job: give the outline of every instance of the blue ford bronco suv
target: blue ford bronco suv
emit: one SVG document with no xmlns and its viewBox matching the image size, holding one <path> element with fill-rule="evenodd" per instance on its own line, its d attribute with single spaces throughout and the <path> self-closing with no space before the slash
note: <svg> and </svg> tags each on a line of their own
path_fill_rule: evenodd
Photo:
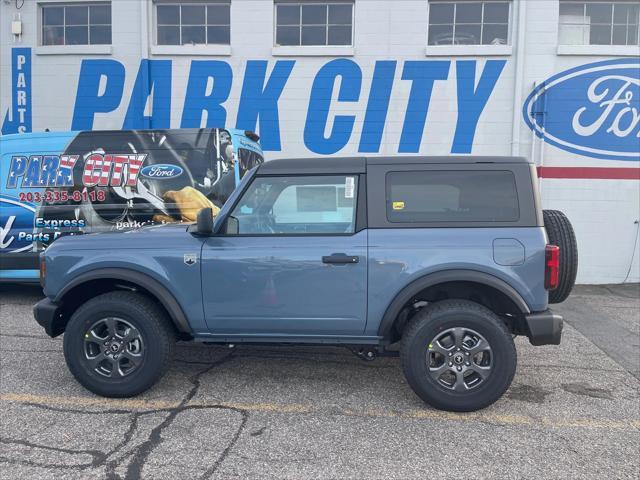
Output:
<svg viewBox="0 0 640 480">
<path fill-rule="evenodd" d="M 214 219 L 211 209 L 201 209 L 195 223 L 144 227 L 136 231 L 99 233 L 58 239 L 41 254 L 41 279 L 46 297 L 34 307 L 35 318 L 51 337 L 64 333 L 64 354 L 70 371 L 83 386 L 100 395 L 119 398 L 136 395 L 151 387 L 169 367 L 176 339 L 225 345 L 248 343 L 345 345 L 366 359 L 398 351 L 407 382 L 419 397 L 436 408 L 457 411 L 472 411 L 492 404 L 508 389 L 515 373 L 517 358 L 513 337 L 524 334 L 533 345 L 560 344 L 563 319 L 549 310 L 549 303 L 564 301 L 574 284 L 577 265 L 577 249 L 572 227 L 562 212 L 541 210 L 535 166 L 523 158 L 466 156 L 287 159 L 267 162 L 250 170 Z"/>
</svg>

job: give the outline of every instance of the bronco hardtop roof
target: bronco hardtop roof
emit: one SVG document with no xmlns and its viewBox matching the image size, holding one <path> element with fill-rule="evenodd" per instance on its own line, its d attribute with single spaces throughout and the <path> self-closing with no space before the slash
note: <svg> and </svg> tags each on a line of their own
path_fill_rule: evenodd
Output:
<svg viewBox="0 0 640 480">
<path fill-rule="evenodd" d="M 286 174 L 315 174 L 366 173 L 366 165 L 395 165 L 418 164 L 477 164 L 498 163 L 502 164 L 523 163 L 529 163 L 525 157 L 499 156 L 381 156 L 379 157 L 332 157 L 298 158 L 271 160 L 261 164 L 258 168 L 257 174 L 265 175 Z"/>
</svg>

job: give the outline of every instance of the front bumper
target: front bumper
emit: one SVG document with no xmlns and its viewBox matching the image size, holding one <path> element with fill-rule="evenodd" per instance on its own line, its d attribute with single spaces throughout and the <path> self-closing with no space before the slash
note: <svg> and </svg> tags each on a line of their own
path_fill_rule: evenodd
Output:
<svg viewBox="0 0 640 480">
<path fill-rule="evenodd" d="M 527 328 L 527 335 L 531 344 L 536 346 L 545 345 L 560 345 L 563 325 L 563 317 L 554 313 L 550 310 L 545 311 L 529 314 L 525 316 L 525 321 Z"/>
<path fill-rule="evenodd" d="M 47 334 L 52 337 L 55 337 L 64 332 L 64 321 L 62 315 L 61 305 L 55 303 L 48 298 L 44 298 L 44 299 L 35 304 L 33 308 L 34 316 L 36 320 L 44 329 Z"/>
</svg>

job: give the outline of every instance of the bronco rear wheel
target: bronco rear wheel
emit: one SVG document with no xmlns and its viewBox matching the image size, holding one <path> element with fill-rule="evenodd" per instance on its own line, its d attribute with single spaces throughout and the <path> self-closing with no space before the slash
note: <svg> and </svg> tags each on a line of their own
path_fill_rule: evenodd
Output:
<svg viewBox="0 0 640 480">
<path fill-rule="evenodd" d="M 69 369 L 74 376 L 85 388 L 99 395 L 110 397 L 127 397 L 136 395 L 150 388 L 166 371 L 170 363 L 175 342 L 175 336 L 165 312 L 145 296 L 131 292 L 117 291 L 100 295 L 83 304 L 73 315 L 68 324 L 64 336 L 64 354 Z"/>
<path fill-rule="evenodd" d="M 417 395 L 425 402 L 438 409 L 454 411 L 473 411 L 486 407 L 500 398 L 510 385 L 516 370 L 517 355 L 512 336 L 500 318 L 488 309 L 474 302 L 463 300 L 445 300 L 426 307 L 417 313 L 405 330 L 401 345 L 401 363 L 407 381 Z"/>
</svg>

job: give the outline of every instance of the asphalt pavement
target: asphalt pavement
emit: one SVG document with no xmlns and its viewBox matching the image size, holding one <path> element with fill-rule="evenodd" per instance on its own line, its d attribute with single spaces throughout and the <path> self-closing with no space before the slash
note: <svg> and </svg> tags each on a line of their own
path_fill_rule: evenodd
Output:
<svg viewBox="0 0 640 480">
<path fill-rule="evenodd" d="M 40 296 L 38 288 L 0 286 L 0 479 L 171 478 L 286 478 L 295 479 L 342 478 L 372 479 L 383 478 L 637 478 L 640 467 L 640 291 L 639 285 L 578 287 L 568 301 L 556 307 L 567 318 L 562 346 L 531 347 L 525 339 L 516 339 L 520 361 L 512 387 L 500 401 L 483 411 L 466 414 L 445 413 L 425 406 L 406 385 L 397 358 L 380 358 L 372 362 L 363 362 L 345 349 L 306 347 L 239 347 L 232 349 L 181 343 L 171 370 L 151 391 L 132 399 L 111 400 L 95 396 L 76 383 L 64 364 L 61 338 L 49 339 L 32 318 L 31 308 Z"/>
</svg>

